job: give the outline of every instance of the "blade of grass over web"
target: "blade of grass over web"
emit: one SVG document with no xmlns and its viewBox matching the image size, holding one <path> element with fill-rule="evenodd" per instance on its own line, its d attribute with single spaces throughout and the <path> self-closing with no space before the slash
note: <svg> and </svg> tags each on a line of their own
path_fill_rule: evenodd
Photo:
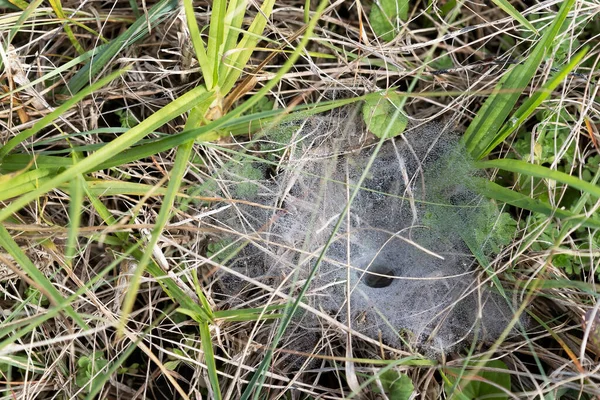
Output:
<svg viewBox="0 0 600 400">
<path fill-rule="evenodd" d="M 562 172 L 554 170 L 538 165 L 528 163 L 524 161 L 511 159 L 495 159 L 497 160 L 481 161 L 476 163 L 476 167 L 481 169 L 490 168 L 498 168 L 503 170 L 517 173 L 533 177 L 551 180 L 559 182 L 580 190 L 596 198 L 600 198 L 600 187 L 594 184 L 585 181 Z"/>
<path fill-rule="evenodd" d="M 517 110 L 510 119 L 510 123 L 504 125 L 485 150 L 480 153 L 480 158 L 487 156 L 493 149 L 501 143 L 535 112 L 536 108 L 545 101 L 558 86 L 576 67 L 587 53 L 590 47 L 586 47 L 574 56 L 569 63 L 560 70 L 554 77 L 527 99 L 523 103 Z"/>
<path fill-rule="evenodd" d="M 95 79 L 98 74 L 104 69 L 113 57 L 126 47 L 134 43 L 147 35 L 149 27 L 154 27 L 167 17 L 169 13 L 177 8 L 177 0 L 162 0 L 148 10 L 147 15 L 143 15 L 139 18 L 123 33 L 109 43 L 90 50 L 93 58 L 72 77 L 69 81 L 66 88 L 62 93 L 68 95 L 76 93 L 89 83 L 89 81 Z"/>
<path fill-rule="evenodd" d="M 467 129 L 462 139 L 467 149 L 475 159 L 480 159 L 490 144 L 494 142 L 498 132 L 519 99 L 522 92 L 527 86 L 536 72 L 544 57 L 548 53 L 575 0 L 566 0 L 562 4 L 560 9 L 551 26 L 547 29 L 538 43 L 525 60 L 523 64 L 516 65 L 513 69 L 504 75 L 490 96 L 485 102 Z"/>
<path fill-rule="evenodd" d="M 63 113 L 75 105 L 84 98 L 93 93 L 96 92 L 129 70 L 131 67 L 127 67 L 111 74 L 78 93 L 62 104 L 53 111 L 37 121 L 32 127 L 18 134 L 7 142 L 4 146 L 0 148 L 0 161 L 13 149 L 17 146 L 43 129 L 49 126 L 55 119 L 60 117 Z"/>
<path fill-rule="evenodd" d="M 87 171 L 91 170 L 98 165 L 105 162 L 132 145 L 136 143 L 144 137 L 150 132 L 176 117 L 189 110 L 210 96 L 203 87 L 199 87 L 192 90 L 165 106 L 119 137 L 115 139 L 99 150 L 91 155 L 83 159 L 55 177 L 41 185 L 36 190 L 26 194 L 17 199 L 0 211 L 0 221 L 3 221 L 15 212 L 23 207 L 43 194 L 72 179 L 81 173 Z"/>
<path fill-rule="evenodd" d="M 22 269 L 31 279 L 32 284 L 51 301 L 54 306 L 64 306 L 65 311 L 81 328 L 85 329 L 89 328 L 85 322 L 66 301 L 59 291 L 54 286 L 50 281 L 30 260 L 3 225 L 0 223 L 0 246 L 5 249 L 7 253 L 11 255 L 17 263 Z"/>
</svg>

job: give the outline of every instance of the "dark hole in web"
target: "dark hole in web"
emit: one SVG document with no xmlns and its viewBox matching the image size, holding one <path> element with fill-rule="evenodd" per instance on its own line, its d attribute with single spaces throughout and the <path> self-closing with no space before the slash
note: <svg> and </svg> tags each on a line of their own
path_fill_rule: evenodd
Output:
<svg viewBox="0 0 600 400">
<path fill-rule="evenodd" d="M 370 267 L 366 273 L 360 272 L 362 276 L 362 280 L 364 284 L 372 288 L 384 288 L 389 286 L 393 283 L 393 278 L 395 275 L 392 269 L 388 267 L 380 265 L 376 265 Z"/>
</svg>

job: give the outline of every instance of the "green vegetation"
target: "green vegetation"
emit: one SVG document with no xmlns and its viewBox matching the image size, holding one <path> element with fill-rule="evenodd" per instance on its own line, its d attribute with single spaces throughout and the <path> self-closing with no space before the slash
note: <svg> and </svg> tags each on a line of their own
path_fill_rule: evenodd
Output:
<svg viewBox="0 0 600 400">
<path fill-rule="evenodd" d="M 573 0 L 537 7 L 524 2 L 496 0 L 484 8 L 463 1 L 391 0 L 356 2 L 312 2 L 221 0 L 202 2 L 181 0 L 95 2 L 91 10 L 72 0 L 0 0 L 0 309 L 0 371 L 3 397 L 10 398 L 175 398 L 347 398 L 382 395 L 403 400 L 424 392 L 430 398 L 592 398 L 600 393 L 598 319 L 588 320 L 598 301 L 596 282 L 600 275 L 600 133 L 600 109 L 596 85 L 600 27 L 597 4 Z M 282 338 L 302 313 L 318 318 L 320 310 L 301 308 L 309 280 L 297 289 L 269 287 L 245 277 L 245 290 L 256 290 L 256 302 L 242 305 L 222 292 L 218 275 L 254 236 L 242 231 L 237 241 L 219 238 L 229 227 L 219 222 L 219 210 L 260 194 L 259 180 L 270 179 L 295 149 L 297 123 L 341 107 L 359 106 L 372 143 L 410 133 L 411 126 L 432 118 L 451 122 L 482 176 L 472 187 L 490 199 L 479 205 L 487 229 L 461 233 L 465 241 L 488 247 L 476 255 L 478 267 L 515 310 L 512 325 L 521 335 L 506 334 L 494 343 L 475 343 L 445 356 L 423 354 L 416 348 L 391 349 L 351 333 L 340 323 L 322 327 L 322 348 L 295 354 L 307 363 L 285 365 Z M 451 234 L 439 219 L 433 207 L 428 222 Z M 451 162 L 443 166 L 461 177 L 463 165 Z M 353 353 L 343 348 L 351 336 Z M 520 326 L 523 314 L 531 326 Z"/>
</svg>

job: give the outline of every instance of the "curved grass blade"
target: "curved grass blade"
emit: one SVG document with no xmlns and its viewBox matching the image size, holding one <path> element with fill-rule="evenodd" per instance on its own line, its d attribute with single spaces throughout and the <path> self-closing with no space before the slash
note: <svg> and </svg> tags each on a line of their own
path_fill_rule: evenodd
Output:
<svg viewBox="0 0 600 400">
<path fill-rule="evenodd" d="M 202 141 L 206 142 L 215 140 L 224 135 L 233 135 L 246 134 L 264 128 L 266 124 L 285 121 L 287 112 L 291 114 L 290 119 L 296 119 L 300 115 L 307 116 L 319 113 L 367 99 L 373 96 L 380 96 L 379 92 L 359 97 L 298 106 L 288 110 L 280 109 L 247 115 L 243 115 L 233 119 L 230 114 L 197 129 L 188 130 L 172 135 L 167 135 L 160 139 L 147 141 L 147 144 L 136 146 L 113 155 L 110 159 L 85 172 L 91 172 L 102 169 L 107 169 L 145 158 L 163 151 L 169 150 L 190 140 Z M 10 154 L 5 157 L 0 165 L 0 171 L 9 172 L 25 168 L 31 161 L 33 157 L 27 154 Z M 70 158 L 40 155 L 35 158 L 36 167 L 52 170 L 67 168 L 73 164 Z M 80 146 L 75 146 L 68 151 L 87 151 L 88 147 Z M 227 133 L 219 133 L 217 129 L 223 129 Z M 103 144 L 94 148 L 99 149 L 107 144 Z"/>
<path fill-rule="evenodd" d="M 318 105 L 310 104 L 296 107 L 291 110 L 280 109 L 248 115 L 239 116 L 239 108 L 217 120 L 198 128 L 168 136 L 143 146 L 139 146 L 125 151 L 102 164 L 97 166 L 97 169 L 103 169 L 110 168 L 147 157 L 154 154 L 171 149 L 190 140 L 205 142 L 213 141 L 225 135 L 234 134 L 247 134 L 250 126 L 250 131 L 255 131 L 274 121 L 285 121 L 285 113 L 291 112 L 297 116 L 289 118 L 297 118 L 298 113 L 308 116 L 336 108 L 345 105 L 354 103 L 363 100 L 371 95 L 361 97 L 339 100 L 323 103 Z M 15 162 L 25 160 L 14 158 Z M 222 129 L 226 132 L 220 133 L 218 129 Z M 279 80 L 275 77 L 274 81 Z"/>
</svg>

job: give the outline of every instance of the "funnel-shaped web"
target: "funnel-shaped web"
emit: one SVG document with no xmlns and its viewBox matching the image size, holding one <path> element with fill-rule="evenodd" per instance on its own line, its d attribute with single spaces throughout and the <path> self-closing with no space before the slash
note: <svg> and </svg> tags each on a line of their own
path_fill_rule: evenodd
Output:
<svg viewBox="0 0 600 400">
<path fill-rule="evenodd" d="M 254 181 L 254 188 L 245 200 L 273 207 L 261 207 L 236 203 L 229 215 L 216 215 L 215 222 L 242 233 L 250 242 L 228 267 L 274 287 L 281 285 L 291 295 L 303 283 L 329 238 L 334 237 L 311 284 L 305 301 L 336 318 L 356 331 L 396 346 L 408 343 L 437 351 L 447 351 L 476 333 L 479 339 L 492 340 L 498 337 L 512 317 L 507 300 L 489 289 L 488 276 L 479 269 L 471 251 L 475 248 L 488 256 L 495 246 L 487 241 L 499 215 L 492 203 L 477 195 L 471 186 L 476 174 L 471 161 L 460 146 L 457 137 L 436 123 L 408 131 L 404 137 L 388 141 L 382 146 L 338 230 L 334 229 L 376 146 L 363 146 L 362 150 L 352 151 L 352 146 L 364 138 L 355 120 L 348 117 L 310 117 L 297 125 L 284 125 L 263 140 L 260 148 L 279 151 L 283 159 L 274 178 Z M 225 293 L 243 301 L 249 283 L 224 273 L 220 278 Z M 232 193 L 243 177 L 235 176 L 227 166 L 220 171 L 222 192 Z M 293 146 L 278 146 L 276 138 L 283 138 Z M 257 164 L 254 168 L 265 169 Z"/>
</svg>

